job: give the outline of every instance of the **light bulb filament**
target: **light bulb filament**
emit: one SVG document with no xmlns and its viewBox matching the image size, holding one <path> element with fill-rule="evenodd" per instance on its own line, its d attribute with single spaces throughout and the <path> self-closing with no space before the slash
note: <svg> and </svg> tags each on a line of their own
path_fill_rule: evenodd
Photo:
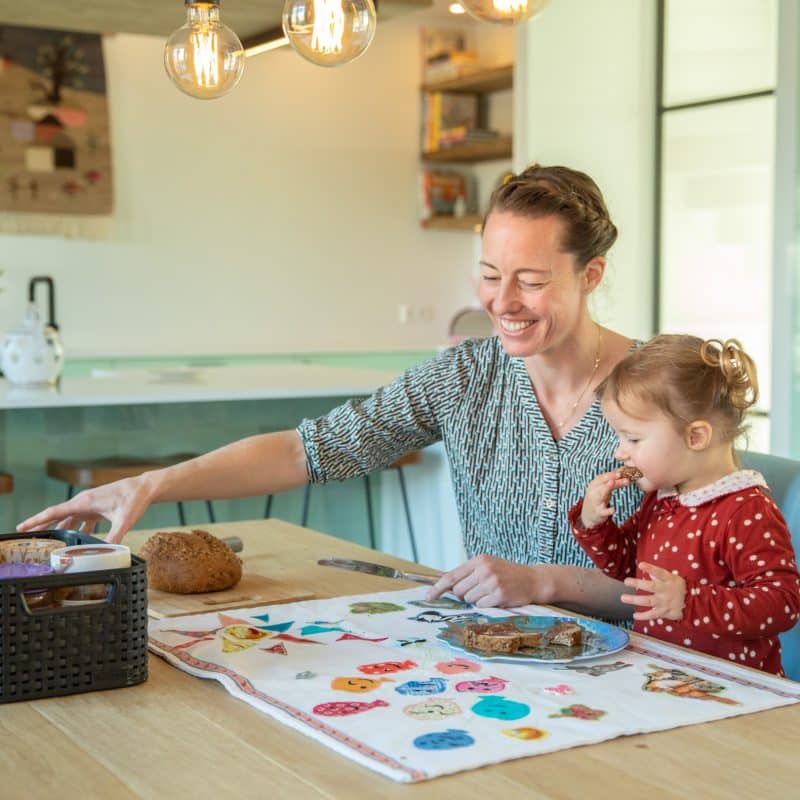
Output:
<svg viewBox="0 0 800 800">
<path fill-rule="evenodd" d="M 245 57 L 241 42 L 233 30 L 221 23 L 219 15 L 219 0 L 192 0 L 187 6 L 187 19 L 184 25 L 172 33 L 165 44 L 164 63 L 168 76 L 179 89 L 190 96 L 202 99 L 211 99 L 223 96 L 237 84 L 242 74 Z"/>
<path fill-rule="evenodd" d="M 528 4 L 527 0 L 493 0 L 493 7 L 498 11 L 507 14 L 512 14 L 523 13 L 527 10 Z"/>
<path fill-rule="evenodd" d="M 193 62 L 195 77 L 198 87 L 214 87 L 218 85 L 220 80 L 219 67 L 219 43 L 216 31 L 193 31 L 190 40 L 193 53 Z"/>
<path fill-rule="evenodd" d="M 311 43 L 311 49 L 324 54 L 332 54 L 341 52 L 343 48 L 343 37 L 345 26 L 345 15 L 342 0 L 316 0 Z"/>
</svg>

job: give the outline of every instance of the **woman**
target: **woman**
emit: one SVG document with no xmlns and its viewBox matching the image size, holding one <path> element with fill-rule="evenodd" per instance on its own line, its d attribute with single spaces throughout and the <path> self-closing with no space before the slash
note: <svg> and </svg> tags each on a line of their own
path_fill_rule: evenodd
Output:
<svg viewBox="0 0 800 800">
<path fill-rule="evenodd" d="M 594 389 L 633 345 L 631 340 L 599 326 L 589 317 L 588 298 L 604 277 L 606 254 L 618 235 L 597 185 L 586 175 L 568 168 L 532 166 L 494 191 L 484 224 L 479 297 L 499 336 L 468 341 L 410 370 L 363 402 L 350 401 L 317 420 L 303 420 L 297 429 L 246 438 L 185 463 L 87 491 L 31 517 L 18 527 L 22 531 L 96 523 L 102 516 L 112 521 L 108 541 L 119 541 L 152 502 L 273 494 L 312 482 L 347 479 L 387 466 L 407 451 L 442 440 L 447 450 L 469 561 L 442 576 L 430 593 L 431 599 L 448 590 L 480 606 L 515 606 L 533 602 L 554 603 L 605 616 L 630 615 L 619 599 L 623 586 L 594 569 L 572 537 L 566 514 L 594 475 L 614 468 L 615 437 L 593 397 Z M 637 487 L 618 492 L 618 515 L 627 519 L 641 500 Z"/>
</svg>

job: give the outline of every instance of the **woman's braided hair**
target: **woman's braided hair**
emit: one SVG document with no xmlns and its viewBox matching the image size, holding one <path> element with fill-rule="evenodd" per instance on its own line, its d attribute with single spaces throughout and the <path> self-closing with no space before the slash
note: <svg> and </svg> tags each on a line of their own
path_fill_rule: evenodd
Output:
<svg viewBox="0 0 800 800">
<path fill-rule="evenodd" d="M 511 176 L 493 192 L 483 226 L 493 212 L 503 212 L 534 218 L 556 215 L 565 223 L 565 233 L 561 246 L 564 251 L 573 254 L 578 265 L 582 268 L 593 258 L 605 255 L 617 239 L 617 229 L 611 220 L 602 194 L 596 183 L 585 173 L 562 166 L 544 166 L 533 164 L 518 174 Z"/>
</svg>

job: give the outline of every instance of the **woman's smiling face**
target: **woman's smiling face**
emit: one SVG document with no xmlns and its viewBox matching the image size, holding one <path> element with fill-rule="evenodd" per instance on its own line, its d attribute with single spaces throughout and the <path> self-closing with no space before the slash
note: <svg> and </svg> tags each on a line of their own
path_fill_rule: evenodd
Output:
<svg viewBox="0 0 800 800">
<path fill-rule="evenodd" d="M 556 216 L 533 218 L 505 212 L 493 212 L 488 217 L 483 233 L 480 269 L 479 301 L 491 318 L 506 351 L 513 356 L 524 357 L 546 352 L 555 347 L 576 330 L 583 314 L 587 313 L 586 298 L 602 274 L 603 260 L 598 274 L 593 270 L 578 270 L 573 255 L 561 249 L 564 223 Z"/>
</svg>

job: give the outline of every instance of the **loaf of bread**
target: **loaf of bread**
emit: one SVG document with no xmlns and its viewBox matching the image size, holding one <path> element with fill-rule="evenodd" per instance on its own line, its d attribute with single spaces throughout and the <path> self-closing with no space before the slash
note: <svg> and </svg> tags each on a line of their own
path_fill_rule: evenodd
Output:
<svg viewBox="0 0 800 800">
<path fill-rule="evenodd" d="M 147 563 L 148 584 L 152 588 L 172 593 L 189 594 L 219 591 L 230 588 L 240 581 L 242 574 L 241 562 L 228 545 L 203 530 L 194 530 L 189 533 L 181 532 L 158 532 L 145 542 L 139 554 Z"/>
</svg>

